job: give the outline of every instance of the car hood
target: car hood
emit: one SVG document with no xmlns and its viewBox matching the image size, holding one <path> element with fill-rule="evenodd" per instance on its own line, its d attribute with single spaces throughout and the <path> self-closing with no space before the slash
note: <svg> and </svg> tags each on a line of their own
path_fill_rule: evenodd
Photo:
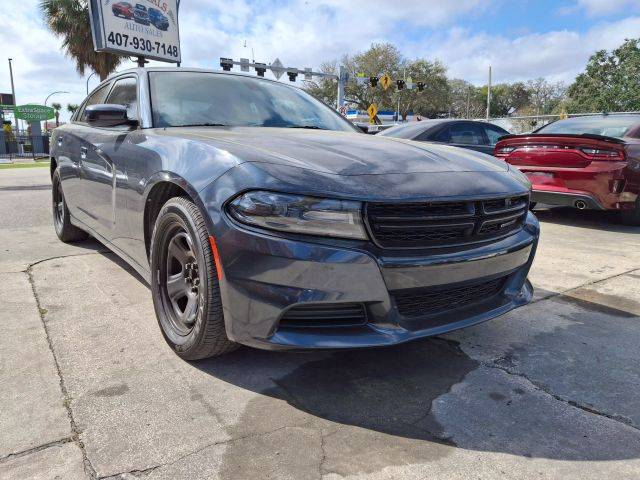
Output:
<svg viewBox="0 0 640 480">
<path fill-rule="evenodd" d="M 260 162 L 300 168 L 338 175 L 359 175 L 454 172 L 505 172 L 509 168 L 507 164 L 490 156 L 468 150 L 442 145 L 416 142 L 409 140 L 347 132 L 283 128 L 247 127 L 174 127 L 154 130 L 158 135 L 171 136 L 205 143 L 234 156 L 239 163 L 250 162 Z"/>
</svg>

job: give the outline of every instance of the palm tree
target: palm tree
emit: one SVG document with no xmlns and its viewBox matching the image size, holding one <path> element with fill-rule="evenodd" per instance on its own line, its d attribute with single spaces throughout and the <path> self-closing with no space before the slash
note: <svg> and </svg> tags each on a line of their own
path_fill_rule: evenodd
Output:
<svg viewBox="0 0 640 480">
<path fill-rule="evenodd" d="M 87 0 L 40 0 L 40 8 L 50 29 L 55 34 L 63 38 L 63 47 L 67 54 L 76 61 L 76 69 L 80 75 L 84 75 L 86 68 L 90 68 L 103 80 L 114 71 L 122 61 L 123 57 L 108 53 L 99 53 L 94 51 Z"/>
<path fill-rule="evenodd" d="M 77 104 L 67 104 L 67 111 L 72 115 L 76 112 L 79 107 L 79 105 Z"/>
<path fill-rule="evenodd" d="M 59 125 L 59 121 L 60 111 L 62 107 L 62 106 L 60 103 L 54 102 L 50 106 L 54 109 L 56 122 L 56 127 L 60 126 Z"/>
</svg>

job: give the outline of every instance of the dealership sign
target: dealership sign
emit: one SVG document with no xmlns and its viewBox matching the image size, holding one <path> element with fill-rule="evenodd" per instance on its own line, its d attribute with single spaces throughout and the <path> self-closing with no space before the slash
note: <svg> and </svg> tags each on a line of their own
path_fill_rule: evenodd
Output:
<svg viewBox="0 0 640 480">
<path fill-rule="evenodd" d="M 91 24 L 95 50 L 131 56 L 138 56 L 162 61 L 178 63 L 181 61 L 178 21 L 178 0 L 90 0 L 89 4 L 90 8 Z"/>
<path fill-rule="evenodd" d="M 53 108 L 41 105 L 28 104 L 14 107 L 14 113 L 16 118 L 21 119 L 27 121 L 42 121 L 51 119 L 55 117 L 55 112 Z"/>
</svg>

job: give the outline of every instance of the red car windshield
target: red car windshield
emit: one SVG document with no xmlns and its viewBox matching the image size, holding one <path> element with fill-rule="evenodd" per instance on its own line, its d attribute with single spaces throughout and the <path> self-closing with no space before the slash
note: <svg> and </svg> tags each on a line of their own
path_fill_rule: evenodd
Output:
<svg viewBox="0 0 640 480">
<path fill-rule="evenodd" d="M 592 134 L 620 138 L 624 137 L 631 128 L 640 123 L 640 116 L 618 116 L 576 117 L 558 121 L 549 124 L 535 131 L 536 134 Z"/>
</svg>

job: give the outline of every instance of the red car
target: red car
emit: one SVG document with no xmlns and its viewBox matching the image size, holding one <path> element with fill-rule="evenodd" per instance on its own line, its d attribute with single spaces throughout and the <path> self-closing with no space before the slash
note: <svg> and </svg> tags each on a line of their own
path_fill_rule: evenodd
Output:
<svg viewBox="0 0 640 480">
<path fill-rule="evenodd" d="M 133 19 L 134 17 L 133 7 L 130 3 L 126 2 L 121 2 L 113 4 L 112 9 L 113 14 L 117 17 L 123 17 L 129 19 Z"/>
<path fill-rule="evenodd" d="M 533 188 L 532 201 L 554 205 L 572 206 L 581 209 L 615 210 L 621 212 L 624 221 L 634 225 L 640 225 L 640 115 L 621 114 L 615 115 L 604 114 L 571 118 L 557 121 L 543 127 L 530 134 L 520 135 L 509 135 L 501 138 L 495 146 L 494 154 L 520 169 L 530 180 Z"/>
</svg>

